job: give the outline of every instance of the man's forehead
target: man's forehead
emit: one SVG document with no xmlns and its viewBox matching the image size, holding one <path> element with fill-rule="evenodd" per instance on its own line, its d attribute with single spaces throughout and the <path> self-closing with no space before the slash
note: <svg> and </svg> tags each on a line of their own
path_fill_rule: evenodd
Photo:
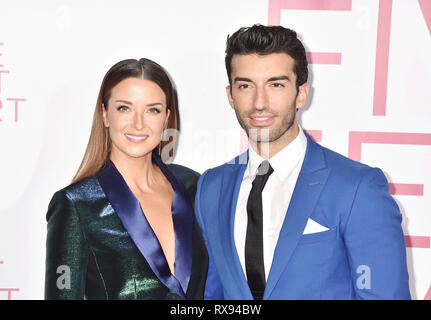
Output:
<svg viewBox="0 0 431 320">
<path fill-rule="evenodd" d="M 292 57 L 285 53 L 274 53 L 270 54 L 264 55 L 253 54 L 241 55 L 237 54 L 232 57 L 232 76 L 260 78 L 270 78 L 276 76 L 287 75 L 292 77 L 294 74 L 294 61 Z"/>
</svg>

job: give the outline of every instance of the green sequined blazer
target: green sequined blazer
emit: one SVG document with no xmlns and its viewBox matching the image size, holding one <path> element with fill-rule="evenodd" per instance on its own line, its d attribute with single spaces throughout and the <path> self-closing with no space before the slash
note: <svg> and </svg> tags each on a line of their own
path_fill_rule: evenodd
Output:
<svg viewBox="0 0 431 320">
<path fill-rule="evenodd" d="M 199 227 L 195 219 L 193 206 L 199 174 L 185 167 L 177 165 L 166 165 L 153 155 L 153 161 L 157 164 L 173 186 L 174 194 L 172 209 L 175 237 L 175 276 L 171 274 L 159 243 L 144 215 L 138 201 L 133 195 L 113 163 L 109 161 L 96 175 L 81 180 L 55 193 L 49 205 L 47 215 L 46 269 L 45 280 L 45 299 L 203 299 L 208 263 L 208 255 Z"/>
</svg>

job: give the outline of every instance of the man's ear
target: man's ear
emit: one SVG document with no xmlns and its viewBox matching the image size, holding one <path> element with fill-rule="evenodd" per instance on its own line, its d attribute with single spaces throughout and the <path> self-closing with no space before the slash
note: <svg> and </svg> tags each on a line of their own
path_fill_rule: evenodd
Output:
<svg viewBox="0 0 431 320">
<path fill-rule="evenodd" d="M 309 88 L 308 83 L 305 83 L 298 87 L 298 93 L 296 99 L 296 109 L 300 109 L 301 108 L 305 105 L 308 95 Z"/>
<path fill-rule="evenodd" d="M 234 104 L 231 90 L 231 86 L 229 85 L 227 86 L 226 87 L 226 91 L 229 102 L 229 103 L 234 110 Z"/>
<path fill-rule="evenodd" d="M 107 112 L 104 104 L 102 104 L 102 110 L 103 122 L 105 126 L 105 127 L 109 127 L 109 122 L 107 118 Z"/>
</svg>

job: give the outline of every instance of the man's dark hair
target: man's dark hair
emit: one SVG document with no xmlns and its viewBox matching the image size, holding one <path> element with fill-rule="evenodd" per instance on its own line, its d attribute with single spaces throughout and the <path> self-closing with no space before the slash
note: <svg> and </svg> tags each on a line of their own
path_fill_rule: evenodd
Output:
<svg viewBox="0 0 431 320">
<path fill-rule="evenodd" d="M 307 82 L 308 74 L 308 63 L 306 57 L 305 49 L 301 42 L 297 37 L 296 31 L 280 26 L 265 26 L 258 24 L 249 27 L 243 27 L 227 38 L 225 62 L 230 85 L 232 86 L 231 71 L 232 73 L 232 58 L 235 54 L 242 55 L 253 54 L 266 55 L 274 53 L 286 53 L 295 60 L 294 71 L 297 77 L 296 82 L 296 88 Z"/>
</svg>

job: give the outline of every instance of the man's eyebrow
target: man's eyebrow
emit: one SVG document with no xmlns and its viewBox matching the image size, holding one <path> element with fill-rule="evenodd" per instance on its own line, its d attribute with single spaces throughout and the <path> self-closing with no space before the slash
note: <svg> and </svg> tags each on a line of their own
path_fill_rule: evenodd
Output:
<svg viewBox="0 0 431 320">
<path fill-rule="evenodd" d="M 283 80 L 290 81 L 290 78 L 288 76 L 284 75 L 279 75 L 281 76 L 277 76 L 269 78 L 266 82 L 278 81 Z M 248 82 L 252 82 L 252 80 L 248 78 L 242 77 L 235 77 L 234 80 L 234 82 L 240 82 L 238 81 Z"/>
<path fill-rule="evenodd" d="M 235 77 L 234 80 L 234 82 L 244 81 L 245 82 L 252 82 L 252 80 L 248 78 L 240 77 Z"/>
<path fill-rule="evenodd" d="M 269 78 L 267 81 L 267 82 L 276 81 L 285 80 L 290 81 L 290 78 L 288 76 L 282 75 L 283 76 L 278 76 Z"/>
</svg>

